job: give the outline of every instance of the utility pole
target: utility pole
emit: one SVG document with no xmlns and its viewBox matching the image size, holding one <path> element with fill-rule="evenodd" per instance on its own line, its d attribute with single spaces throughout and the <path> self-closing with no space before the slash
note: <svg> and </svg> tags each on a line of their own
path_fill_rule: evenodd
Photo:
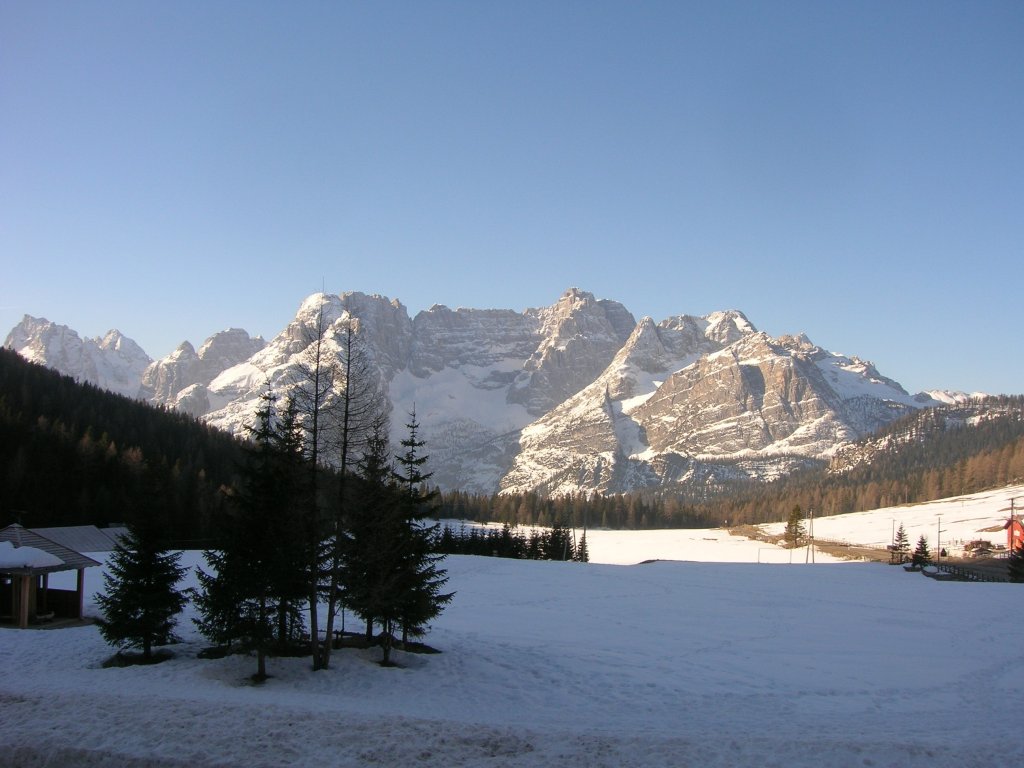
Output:
<svg viewBox="0 0 1024 768">
<path fill-rule="evenodd" d="M 808 549 L 805 555 L 805 562 L 815 563 L 814 546 L 814 529 L 813 525 L 814 521 L 814 517 L 813 508 L 809 508 L 809 516 Z"/>
</svg>

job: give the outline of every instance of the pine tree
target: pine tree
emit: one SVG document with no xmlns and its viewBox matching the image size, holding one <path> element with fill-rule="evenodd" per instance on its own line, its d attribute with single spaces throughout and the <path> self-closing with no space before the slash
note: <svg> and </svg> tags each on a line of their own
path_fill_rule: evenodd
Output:
<svg viewBox="0 0 1024 768">
<path fill-rule="evenodd" d="M 894 543 L 895 552 L 906 553 L 910 551 L 909 540 L 904 525 L 900 522 L 896 535 Z"/>
<path fill-rule="evenodd" d="M 575 552 L 572 542 L 572 531 L 565 525 L 556 521 L 545 536 L 544 559 L 558 561 L 575 560 Z"/>
<path fill-rule="evenodd" d="M 384 651 L 383 664 L 389 664 L 394 625 L 401 615 L 404 535 L 401 514 L 401 494 L 395 485 L 389 460 L 387 440 L 382 431 L 378 431 L 368 445 L 358 464 L 359 475 L 354 502 L 350 509 L 341 582 L 344 604 L 366 622 L 367 639 L 371 639 L 374 622 L 381 626 L 380 643 Z"/>
<path fill-rule="evenodd" d="M 219 647 L 229 651 L 233 648 L 235 641 L 244 636 L 241 606 L 243 599 L 241 589 L 234 584 L 226 555 L 222 550 L 206 550 L 203 554 L 209 573 L 198 567 L 196 571 L 199 588 L 195 593 L 193 600 L 199 615 L 192 620 L 202 635 Z"/>
<path fill-rule="evenodd" d="M 165 645 L 176 639 L 173 633 L 176 621 L 186 602 L 186 596 L 176 587 L 187 569 L 179 564 L 181 553 L 166 551 L 159 520 L 141 517 L 128 525 L 128 533 L 119 540 L 112 554 L 108 572 L 104 576 L 105 593 L 96 594 L 95 598 L 104 615 L 97 623 L 104 640 L 120 649 L 142 648 L 144 659 L 151 660 L 153 646 Z"/>
<path fill-rule="evenodd" d="M 440 565 L 444 558 L 438 547 L 437 524 L 429 525 L 423 521 L 435 511 L 433 504 L 438 491 L 425 491 L 425 484 L 431 475 L 422 471 L 428 457 L 419 453 L 426 443 L 419 438 L 419 427 L 414 408 L 407 424 L 408 436 L 400 442 L 405 451 L 396 458 L 398 469 L 394 476 L 403 492 L 399 497 L 404 542 L 402 547 L 403 567 L 401 621 L 403 646 L 411 636 L 421 636 L 426 632 L 428 622 L 437 616 L 452 599 L 454 593 L 441 593 L 448 580 L 446 572 Z"/>
<path fill-rule="evenodd" d="M 576 549 L 575 560 L 582 563 L 589 563 L 589 552 L 587 542 L 587 535 L 585 529 L 582 534 Z"/>
<path fill-rule="evenodd" d="M 932 561 L 926 537 L 923 533 L 919 538 L 912 556 L 912 563 L 916 566 L 921 566 L 930 565 Z"/>
<path fill-rule="evenodd" d="M 797 547 L 800 543 L 805 535 L 805 531 L 802 520 L 802 511 L 800 505 L 795 505 L 792 509 L 790 513 L 784 533 L 785 541 L 792 547 Z"/>
<path fill-rule="evenodd" d="M 276 633 L 279 646 L 286 646 L 294 628 L 302 624 L 296 605 L 305 593 L 303 565 L 308 559 L 304 549 L 306 538 L 296 527 L 290 511 L 296 483 L 302 466 L 294 442 L 290 416 L 278 422 L 274 395 L 267 393 L 263 398 L 254 423 L 248 429 L 251 438 L 241 480 L 220 522 L 220 549 L 207 554 L 207 562 L 214 570 L 212 575 L 200 572 L 199 579 L 202 591 L 196 602 L 201 614 L 196 626 L 214 642 L 229 645 L 237 639 L 244 649 L 255 651 L 257 658 L 256 680 L 266 679 L 266 660 Z"/>
</svg>

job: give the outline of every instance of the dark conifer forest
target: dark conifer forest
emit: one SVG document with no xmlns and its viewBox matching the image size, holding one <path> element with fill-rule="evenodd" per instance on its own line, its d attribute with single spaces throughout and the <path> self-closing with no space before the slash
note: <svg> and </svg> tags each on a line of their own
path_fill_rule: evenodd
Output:
<svg viewBox="0 0 1024 768">
<path fill-rule="evenodd" d="M 221 488 L 230 486 L 243 458 L 241 441 L 206 426 L 191 417 L 107 392 L 27 361 L 11 350 L 0 349 L 0 506 L 0 525 L 18 522 L 28 527 L 92 524 L 102 526 L 130 521 L 140 508 L 148 507 L 153 493 L 161 493 L 172 538 L 183 546 L 208 536 L 211 511 L 222 502 Z"/>
</svg>

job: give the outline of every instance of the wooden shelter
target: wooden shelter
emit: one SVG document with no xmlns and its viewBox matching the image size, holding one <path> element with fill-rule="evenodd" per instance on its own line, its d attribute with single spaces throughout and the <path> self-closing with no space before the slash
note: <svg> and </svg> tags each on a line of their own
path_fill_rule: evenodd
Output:
<svg viewBox="0 0 1024 768">
<path fill-rule="evenodd" d="M 79 552 L 57 543 L 35 531 L 13 524 L 0 531 L 0 621 L 8 621 L 22 628 L 56 618 L 82 619 L 84 603 L 84 572 L 86 568 L 101 565 L 97 561 Z M 49 573 L 77 570 L 76 591 L 49 588 Z"/>
</svg>

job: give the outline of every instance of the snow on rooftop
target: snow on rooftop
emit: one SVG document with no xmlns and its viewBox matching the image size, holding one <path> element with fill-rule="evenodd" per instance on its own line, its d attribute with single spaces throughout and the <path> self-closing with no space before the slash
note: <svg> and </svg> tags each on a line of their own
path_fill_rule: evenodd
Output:
<svg viewBox="0 0 1024 768">
<path fill-rule="evenodd" d="M 12 542 L 0 541 L 0 569 L 44 568 L 64 565 L 64 561 L 52 554 L 36 548 L 28 546 L 15 547 Z"/>
</svg>

